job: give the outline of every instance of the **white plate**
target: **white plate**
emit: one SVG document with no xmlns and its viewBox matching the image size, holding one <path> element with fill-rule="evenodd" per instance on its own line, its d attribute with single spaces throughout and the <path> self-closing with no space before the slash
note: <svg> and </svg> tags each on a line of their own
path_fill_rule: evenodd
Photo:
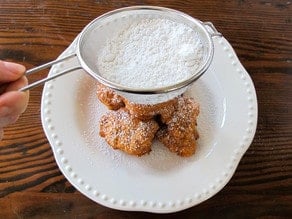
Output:
<svg viewBox="0 0 292 219">
<path fill-rule="evenodd" d="M 257 121 L 257 99 L 253 83 L 248 74 L 239 61 L 234 51 L 226 39 L 222 37 L 214 37 L 215 51 L 214 59 L 208 71 L 193 85 L 187 94 L 193 97 L 200 103 L 201 111 L 198 121 L 199 136 L 197 153 L 189 158 L 182 158 L 170 152 L 158 142 L 154 142 L 152 152 L 139 158 L 113 149 L 106 144 L 103 138 L 99 137 L 99 119 L 108 110 L 96 99 L 96 89 L 94 80 L 81 70 L 68 74 L 46 84 L 43 92 L 41 110 L 43 127 L 53 150 L 56 161 L 61 171 L 74 187 L 86 196 L 98 203 L 114 209 L 163 213 L 180 211 L 198 204 L 211 197 L 223 188 L 232 176 L 241 158 L 251 143 L 255 133 Z M 74 65 L 78 62 L 73 59 L 64 63 L 55 65 L 50 71 L 50 75 L 54 74 Z M 75 43 L 74 41 L 61 56 L 74 52 Z"/>
</svg>

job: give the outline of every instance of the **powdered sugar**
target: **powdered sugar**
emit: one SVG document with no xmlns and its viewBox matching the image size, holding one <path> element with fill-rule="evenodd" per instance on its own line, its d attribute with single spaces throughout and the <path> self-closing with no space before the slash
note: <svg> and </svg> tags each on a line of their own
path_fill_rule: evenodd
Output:
<svg viewBox="0 0 292 219">
<path fill-rule="evenodd" d="M 167 170 L 164 174 L 166 174 L 175 171 L 183 165 L 188 165 L 198 158 L 195 156 L 188 158 L 179 157 L 174 153 L 171 152 L 159 142 L 155 140 L 152 145 L 152 150 L 150 153 L 140 157 L 133 156 L 119 150 L 115 150 L 107 144 L 105 140 L 99 135 L 99 123 L 102 116 L 106 114 L 108 110 L 98 99 L 95 94 L 96 88 L 96 83 L 92 78 L 86 75 L 82 75 L 80 81 L 81 81 L 79 90 L 78 88 L 77 102 L 78 104 L 76 113 L 80 119 L 78 124 L 84 140 L 85 146 L 75 146 L 87 152 L 85 154 L 90 155 L 87 160 L 94 165 L 92 166 L 101 165 L 109 165 L 105 167 L 111 169 L 113 174 L 120 174 L 118 170 L 124 167 L 129 171 L 134 171 L 136 175 L 140 172 L 154 171 L 154 174 L 161 174 Z"/>
<path fill-rule="evenodd" d="M 97 86 L 95 80 L 85 74 L 81 74 L 79 82 L 79 87 L 77 90 L 76 105 L 76 113 L 78 120 L 78 126 L 84 140 L 85 145 L 81 146 L 76 146 L 81 154 L 84 150 L 90 164 L 96 167 L 100 165 L 111 170 L 111 174 L 116 176 L 122 174 L 121 169 L 127 170 L 127 173 L 131 172 L 135 175 L 149 173 L 153 175 L 171 174 L 181 168 L 186 167 L 202 158 L 208 155 L 213 149 L 214 142 L 213 142 L 214 129 L 220 125 L 221 112 L 216 104 L 216 93 L 212 93 L 207 79 L 193 85 L 187 95 L 196 99 L 200 104 L 202 110 L 198 119 L 198 126 L 200 137 L 198 140 L 198 147 L 195 156 L 184 158 L 177 155 L 171 152 L 156 139 L 152 145 L 152 151 L 148 154 L 141 157 L 136 157 L 125 153 L 119 150 L 115 150 L 107 144 L 105 140 L 99 136 L 99 124 L 101 116 L 107 113 L 108 109 L 100 102 L 96 96 L 96 92 Z M 203 78 L 209 76 L 205 75 Z"/>
<path fill-rule="evenodd" d="M 195 74 L 203 59 L 203 45 L 197 32 L 186 25 L 165 19 L 144 19 L 139 21 L 135 21 L 125 29 L 107 41 L 98 58 L 98 67 L 101 75 L 109 80 L 120 84 L 126 86 L 134 88 L 157 88 L 171 85 L 184 80 Z"/>
</svg>

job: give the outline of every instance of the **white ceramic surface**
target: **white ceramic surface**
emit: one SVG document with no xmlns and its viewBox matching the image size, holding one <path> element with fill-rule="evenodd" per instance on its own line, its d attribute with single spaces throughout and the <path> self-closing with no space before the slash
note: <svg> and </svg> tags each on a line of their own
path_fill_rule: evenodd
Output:
<svg viewBox="0 0 292 219">
<path fill-rule="evenodd" d="M 257 99 L 253 83 L 228 42 L 224 37 L 214 37 L 215 51 L 213 62 L 208 70 L 191 88 L 187 93 L 200 103 L 201 111 L 198 120 L 199 137 L 197 153 L 189 158 L 182 158 L 170 152 L 158 142 L 154 142 L 151 153 L 138 158 L 113 149 L 107 145 L 99 135 L 99 119 L 108 110 L 96 99 L 96 88 L 95 81 L 82 70 L 76 71 L 47 83 L 44 87 L 41 106 L 42 122 L 45 132 L 53 150 L 56 161 L 61 171 L 74 187 L 86 196 L 98 203 L 114 209 L 163 213 L 176 212 L 196 205 L 206 200 L 214 195 L 226 185 L 232 176 L 241 158 L 251 143 L 255 133 L 257 122 Z M 76 64 L 77 60 L 73 59 L 54 66 L 49 74 L 54 74 Z M 61 56 L 74 52 L 74 41 Z"/>
</svg>

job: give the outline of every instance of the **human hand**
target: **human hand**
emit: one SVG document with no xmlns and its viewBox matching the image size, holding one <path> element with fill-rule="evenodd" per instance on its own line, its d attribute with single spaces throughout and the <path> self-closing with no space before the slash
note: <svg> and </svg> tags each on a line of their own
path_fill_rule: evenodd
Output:
<svg viewBox="0 0 292 219">
<path fill-rule="evenodd" d="M 23 86 L 27 85 L 27 78 L 24 76 L 25 68 L 24 66 L 15 63 L 2 61 L 0 59 L 0 141 L 3 136 L 3 128 L 7 126 L 16 122 L 19 117 L 25 110 L 27 106 L 29 98 L 29 92 L 23 92 L 17 91 Z"/>
</svg>

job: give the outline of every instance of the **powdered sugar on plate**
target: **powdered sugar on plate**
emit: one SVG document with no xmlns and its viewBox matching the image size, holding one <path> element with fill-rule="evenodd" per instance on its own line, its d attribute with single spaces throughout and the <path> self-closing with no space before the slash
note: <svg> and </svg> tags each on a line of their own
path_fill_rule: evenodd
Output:
<svg viewBox="0 0 292 219">
<path fill-rule="evenodd" d="M 203 57 L 203 45 L 198 34 L 195 30 L 184 24 L 175 22 L 170 20 L 157 18 L 158 19 L 144 19 L 137 21 L 134 20 L 127 28 L 107 40 L 105 45 L 100 53 L 97 63 L 100 72 L 102 76 L 111 81 L 128 87 L 137 88 L 158 88 L 172 85 L 178 82 L 185 80 L 195 73 L 202 63 Z"/>
<path fill-rule="evenodd" d="M 148 154 L 138 157 L 127 154 L 119 150 L 115 150 L 106 143 L 104 139 L 99 136 L 99 124 L 101 116 L 107 113 L 108 109 L 99 101 L 96 95 L 97 86 L 95 80 L 86 75 L 80 75 L 80 86 L 77 90 L 77 98 L 76 103 L 78 103 L 76 108 L 79 119 L 79 124 L 86 146 L 82 150 L 87 150 L 86 154 L 90 154 L 87 161 L 94 166 L 97 165 L 110 165 L 106 167 L 110 169 L 113 175 L 121 174 L 117 170 L 123 167 L 128 171 L 137 174 L 141 172 L 145 173 L 150 171 L 153 174 L 169 174 L 184 166 L 188 166 L 209 154 L 212 150 L 214 143 L 209 141 L 211 136 L 214 134 L 214 130 L 220 123 L 221 113 L 217 114 L 211 113 L 209 112 L 213 110 L 220 112 L 221 110 L 217 108 L 218 106 L 214 105 L 215 100 L 213 99 L 215 94 L 208 92 L 210 85 L 203 82 L 201 84 L 197 84 L 191 87 L 187 95 L 194 98 L 200 103 L 201 112 L 198 118 L 198 128 L 200 137 L 198 141 L 198 147 L 196 153 L 192 157 L 186 158 L 181 157 L 171 152 L 158 141 L 156 139 L 152 145 L 152 151 Z"/>
</svg>

